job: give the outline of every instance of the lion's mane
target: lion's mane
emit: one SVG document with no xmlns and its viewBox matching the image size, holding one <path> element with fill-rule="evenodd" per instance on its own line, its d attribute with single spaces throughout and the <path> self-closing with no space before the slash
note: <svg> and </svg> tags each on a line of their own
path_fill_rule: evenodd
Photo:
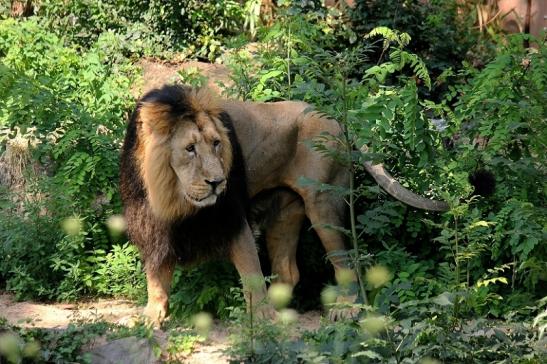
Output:
<svg viewBox="0 0 547 364">
<path fill-rule="evenodd" d="M 141 98 L 129 121 L 121 155 L 120 180 L 120 188 L 129 237 L 138 247 L 147 269 L 154 269 L 167 260 L 177 261 L 184 264 L 212 258 L 226 257 L 229 251 L 231 241 L 241 230 L 245 221 L 249 201 L 246 185 L 245 169 L 240 146 L 229 115 L 221 110 L 210 95 L 203 91 L 194 91 L 186 86 L 167 86 L 151 91 Z M 230 159 L 226 164 L 229 169 L 226 189 L 214 205 L 198 209 L 191 206 L 177 192 L 176 176 L 169 163 L 170 154 L 169 131 L 177 128 L 177 124 L 182 118 L 191 119 L 202 111 L 222 122 L 224 129 L 219 131 L 224 139 L 229 142 Z M 157 136 L 147 130 L 152 122 L 152 127 L 163 128 L 163 139 L 151 140 Z M 159 205 L 152 209 L 150 201 L 151 195 Z M 143 118 L 148 118 L 151 122 L 143 123 Z"/>
</svg>

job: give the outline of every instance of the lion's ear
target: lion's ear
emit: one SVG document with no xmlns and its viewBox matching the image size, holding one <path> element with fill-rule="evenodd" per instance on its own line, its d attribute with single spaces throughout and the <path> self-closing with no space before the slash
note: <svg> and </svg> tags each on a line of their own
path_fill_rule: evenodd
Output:
<svg viewBox="0 0 547 364">
<path fill-rule="evenodd" d="M 167 135 L 169 132 L 172 125 L 172 108 L 169 104 L 154 102 L 142 102 L 139 109 L 139 117 L 143 124 L 152 132 L 162 135 Z"/>
</svg>

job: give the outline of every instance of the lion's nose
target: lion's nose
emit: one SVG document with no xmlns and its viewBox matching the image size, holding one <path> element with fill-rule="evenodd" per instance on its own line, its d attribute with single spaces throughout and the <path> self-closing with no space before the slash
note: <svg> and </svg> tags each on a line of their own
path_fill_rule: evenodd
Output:
<svg viewBox="0 0 547 364">
<path fill-rule="evenodd" d="M 213 179 L 206 179 L 205 182 L 211 186 L 213 190 L 215 190 L 217 186 L 221 184 L 226 179 L 222 178 L 217 178 Z"/>
</svg>

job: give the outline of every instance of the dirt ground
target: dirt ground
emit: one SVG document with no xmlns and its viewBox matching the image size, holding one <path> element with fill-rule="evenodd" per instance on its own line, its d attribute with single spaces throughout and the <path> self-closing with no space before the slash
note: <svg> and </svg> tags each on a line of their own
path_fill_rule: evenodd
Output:
<svg viewBox="0 0 547 364">
<path fill-rule="evenodd" d="M 160 87 L 166 83 L 171 83 L 181 79 L 178 75 L 178 71 L 188 71 L 194 69 L 207 79 L 207 86 L 219 94 L 221 93 L 221 88 L 217 85 L 220 83 L 227 86 L 232 84 L 229 73 L 229 69 L 224 65 L 207 63 L 196 61 L 189 61 L 179 64 L 174 64 L 144 59 L 138 63 L 142 71 L 142 83 L 136 84 L 131 93 L 138 98 L 148 91 Z"/>
<path fill-rule="evenodd" d="M 55 303 L 51 304 L 33 302 L 29 301 L 17 302 L 12 295 L 0 292 L 0 317 L 6 318 L 10 324 L 22 327 L 31 327 L 57 329 L 66 328 L 71 321 L 83 319 L 87 321 L 100 320 L 118 324 L 124 324 L 128 322 L 128 318 L 134 316 L 142 311 L 142 307 L 136 306 L 133 302 L 125 300 L 101 299 L 94 301 L 80 302 L 72 304 Z M 228 358 L 221 352 L 228 347 L 229 341 L 229 323 L 216 321 L 206 342 L 200 343 L 191 355 L 184 360 L 185 363 L 196 364 L 223 364 L 229 362 Z M 297 327 L 301 330 L 316 330 L 319 326 L 320 314 L 317 310 L 299 315 Z M 167 338 L 165 332 L 157 329 L 155 336 L 159 343 L 165 343 Z"/>
</svg>

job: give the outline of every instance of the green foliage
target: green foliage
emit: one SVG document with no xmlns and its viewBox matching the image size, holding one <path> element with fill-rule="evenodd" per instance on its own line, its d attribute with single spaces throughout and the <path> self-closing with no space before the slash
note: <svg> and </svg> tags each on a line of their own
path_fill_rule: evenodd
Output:
<svg viewBox="0 0 547 364">
<path fill-rule="evenodd" d="M 121 245 L 114 245 L 111 251 L 107 253 L 104 251 L 95 251 L 96 259 L 93 263 L 97 265 L 95 286 L 99 294 L 128 297 L 134 299 L 140 299 L 144 297 L 146 288 L 146 282 L 142 266 L 137 248 L 129 243 Z"/>
<path fill-rule="evenodd" d="M 79 203 L 89 206 L 97 196 L 97 191 L 101 191 L 104 199 L 111 201 L 117 188 L 117 148 L 123 134 L 124 119 L 131 100 L 126 90 L 130 88 L 131 78 L 127 77 L 128 65 L 123 64 L 112 67 L 107 64 L 107 55 L 100 50 L 93 50 L 80 57 L 74 49 L 64 47 L 57 37 L 44 31 L 35 21 L 16 22 L 12 20 L 4 20 L 0 26 L 0 50 L 4 66 L 1 73 L 2 95 L 0 125 L 14 133 L 16 125 L 25 137 L 37 145 L 35 153 L 40 160 L 50 159 L 50 167 L 59 183 L 71 182 L 65 186 L 68 199 L 78 197 Z M 27 44 L 24 51 L 15 44 Z M 41 57 L 46 52 L 49 57 Z"/>
<path fill-rule="evenodd" d="M 300 350 L 304 347 L 299 341 L 291 340 L 290 334 L 295 328 L 295 323 L 296 313 L 291 310 L 281 310 L 279 313 L 279 319 L 277 323 L 273 323 L 268 320 L 257 319 L 240 306 L 233 306 L 228 308 L 232 334 L 230 338 L 231 346 L 225 351 L 230 357 L 230 362 L 236 363 L 276 363 L 297 362 L 300 357 Z M 232 293 L 236 300 L 243 300 L 243 290 L 238 288 L 233 288 Z M 254 310 L 265 302 L 254 303 L 250 310 Z"/>
<path fill-rule="evenodd" d="M 186 55 L 214 59 L 219 53 L 223 36 L 233 34 L 241 28 L 244 16 L 239 3 L 234 0 L 206 1 L 193 0 L 187 1 L 162 1 L 152 0 L 142 1 L 128 0 L 112 2 L 106 1 L 73 0 L 69 1 L 48 0 L 42 2 L 38 14 L 47 27 L 63 37 L 67 41 L 88 48 L 105 34 L 109 34 L 121 44 L 120 51 L 127 55 L 162 55 L 168 57 L 174 52 L 181 52 Z"/>
<path fill-rule="evenodd" d="M 432 188 L 423 182 L 435 180 L 443 185 L 443 197 L 451 202 L 453 207 L 440 225 L 432 224 L 441 231 L 439 237 L 433 240 L 440 242 L 444 258 L 436 255 L 435 260 L 443 259 L 447 263 L 436 266 L 443 272 L 436 281 L 453 288 L 467 287 L 464 301 L 477 313 L 489 313 L 496 316 L 511 311 L 511 304 L 502 309 L 492 301 L 503 299 L 498 293 L 520 289 L 538 294 L 537 286 L 544 276 L 546 253 L 539 243 L 545 240 L 544 190 L 539 182 L 545 179 L 545 155 L 537 149 L 545 138 L 545 93 L 538 90 L 544 87 L 545 74 L 544 59 L 545 46 L 533 51 L 522 49 L 522 37 L 514 36 L 500 51 L 499 55 L 481 71 L 464 72 L 469 81 L 457 87 L 452 87 L 447 100 L 438 104 L 425 100 L 421 100 L 413 80 L 402 77 L 403 86 L 376 87 L 373 83 L 362 109 L 354 111 L 361 119 L 374 120 L 374 124 L 358 122 L 350 125 L 374 153 L 386 156 L 384 160 L 396 175 L 416 191 Z M 411 232 L 408 220 L 401 223 L 401 214 L 394 213 L 392 207 L 384 203 L 364 213 L 360 221 L 368 234 L 383 241 L 390 237 L 379 231 L 396 229 Z M 471 190 L 467 180 L 469 172 L 481 168 L 492 170 L 496 176 L 496 193 L 486 200 L 476 199 L 460 202 L 468 197 Z M 442 142 L 457 132 L 458 137 L 455 148 L 447 150 L 442 147 Z M 421 227 L 411 235 L 420 239 L 431 239 L 429 228 Z M 489 271 L 497 267 L 507 267 L 492 277 Z M 482 281 L 495 278 L 496 285 L 480 285 Z M 392 43 L 394 34 L 384 34 Z M 376 75 L 373 67 L 368 72 L 368 76 Z M 436 125 L 432 123 L 434 117 L 439 118 Z M 389 218 L 383 218 L 384 210 Z"/>
<path fill-rule="evenodd" d="M 4 207 L 0 211 L 0 220 L 3 227 L 0 231 L 0 276 L 5 284 L 5 289 L 15 293 L 17 299 L 52 298 L 56 296 L 58 282 L 62 280 L 63 276 L 61 272 L 51 270 L 51 262 L 43 257 L 52 257 L 55 253 L 55 245 L 50 242 L 62 240 L 62 235 L 58 227 L 58 220 L 50 216 L 40 214 L 41 207 L 35 203 L 31 208 L 27 209 L 28 217 L 24 218 L 11 213 L 10 209 Z"/>
<path fill-rule="evenodd" d="M 392 246 L 384 245 L 384 249 L 376 254 L 378 263 L 388 268 L 390 272 L 393 272 L 393 278 L 381 289 L 377 292 L 372 301 L 381 313 L 387 313 L 391 311 L 392 307 L 404 302 L 427 299 L 432 297 L 439 293 L 446 283 L 442 281 L 442 276 L 439 276 L 434 273 L 435 262 L 431 260 L 423 260 L 411 255 L 406 248 L 394 243 Z"/>
<path fill-rule="evenodd" d="M 506 326 L 480 320 L 464 321 L 454 320 L 451 310 L 452 304 L 446 297 L 440 296 L 432 301 L 413 301 L 399 307 L 400 312 L 393 317 L 379 317 L 372 314 L 361 321 L 359 325 L 352 323 L 324 325 L 318 332 L 311 335 L 312 347 L 316 357 L 322 356 L 327 359 L 319 362 L 329 362 L 339 357 L 343 363 L 400 363 L 420 363 L 435 359 L 441 362 L 476 363 L 507 362 L 539 363 L 546 357 L 533 349 L 537 338 L 536 334 L 531 333 L 528 328 L 520 324 L 513 324 Z M 373 322 L 383 325 L 373 326 Z"/>
<path fill-rule="evenodd" d="M 193 352 L 198 342 L 204 341 L 202 340 L 204 339 L 200 336 L 187 331 L 183 331 L 181 332 L 171 332 L 169 336 L 166 348 L 167 353 L 169 358 L 168 363 L 176 363 L 183 362 L 183 358 Z"/>
<path fill-rule="evenodd" d="M 546 353 L 536 349 L 542 331 L 532 329 L 529 324 L 501 322 L 481 319 L 465 320 L 458 319 L 453 316 L 453 310 L 455 303 L 454 295 L 444 291 L 441 295 L 424 300 L 413 300 L 403 304 L 396 305 L 392 315 L 380 315 L 369 306 L 363 306 L 365 313 L 358 322 L 351 320 L 344 320 L 336 322 L 322 322 L 318 330 L 297 333 L 294 325 L 284 323 L 256 322 L 254 326 L 249 326 L 249 316 L 242 314 L 241 310 L 234 310 L 232 320 L 236 332 L 229 352 L 232 362 L 255 363 L 284 363 L 289 362 L 324 363 L 417 363 L 432 362 L 455 363 L 542 363 L 546 358 Z"/>
<path fill-rule="evenodd" d="M 544 148 L 547 137 L 545 127 L 547 98 L 544 91 L 547 78 L 545 59 L 547 49 L 543 43 L 537 50 L 523 48 L 524 36 L 513 36 L 500 50 L 495 59 L 481 71 L 464 71 L 467 77 L 471 76 L 468 82 L 453 90 L 451 97 L 461 95 L 455 101 L 455 111 L 451 116 L 451 122 L 462 130 L 460 138 L 464 141 L 456 145 L 454 152 L 459 158 L 458 168 L 470 170 L 482 168 L 494 171 L 496 178 L 496 191 L 484 204 L 477 203 L 481 218 L 493 226 L 487 252 L 494 265 L 512 264 L 512 272 L 509 278 L 512 290 L 519 287 L 531 292 L 536 291 L 541 281 L 545 282 L 545 264 L 547 252 L 540 242 L 545 241 L 545 189 L 542 182 L 546 177 Z M 465 219 L 469 225 L 472 218 L 466 213 Z"/>
<path fill-rule="evenodd" d="M 109 54 L 100 47 L 101 40 L 82 55 L 73 47 L 66 47 L 56 35 L 43 30 L 36 19 L 21 21 L 9 19 L 0 22 L 0 54 L 2 61 L 0 72 L 0 131 L 2 146 L 10 139 L 18 137 L 28 142 L 31 153 L 41 172 L 28 175 L 25 179 L 26 202 L 19 211 L 16 206 L 2 210 L 0 218 L 9 229 L 2 229 L 3 241 L 0 247 L 1 258 L 0 273 L 6 280 L 8 289 L 15 291 L 20 298 L 42 297 L 69 300 L 88 294 L 105 293 L 119 295 L 126 288 L 140 279 L 138 274 L 130 281 L 125 280 L 129 273 L 138 270 L 138 266 L 127 272 L 121 272 L 131 263 L 137 262 L 134 250 L 114 250 L 111 256 L 106 255 L 117 240 L 107 232 L 105 223 L 107 218 L 120 208 L 118 193 L 118 149 L 122 139 L 128 110 L 133 101 L 127 91 L 134 80 L 133 69 L 126 60 L 112 65 Z M 76 215 L 80 225 L 73 234 L 63 233 L 60 226 L 64 219 Z M 141 283 L 126 291 L 133 297 L 143 287 Z M 110 273 L 115 273 L 118 284 L 110 287 Z"/>
<path fill-rule="evenodd" d="M 314 7 L 318 10 L 312 11 L 306 6 L 313 3 L 308 1 L 298 2 L 285 1 L 279 4 L 276 21 L 271 27 L 262 29 L 258 32 L 259 50 L 255 55 L 242 50 L 227 58 L 227 63 L 231 70 L 235 85 L 226 91 L 229 96 L 258 101 L 276 101 L 282 99 L 297 99 L 308 100 L 307 94 L 313 90 L 299 90 L 308 78 L 314 77 L 313 70 L 307 69 L 314 66 L 312 59 L 325 49 L 336 48 L 340 46 L 340 38 L 349 37 L 353 34 L 343 19 L 332 15 L 322 8 Z M 324 85 L 318 84 L 317 87 L 324 90 Z"/>
<path fill-rule="evenodd" d="M 241 305 L 243 301 L 236 298 L 231 294 L 231 287 L 240 286 L 239 277 L 232 264 L 225 262 L 213 262 L 201 264 L 197 267 L 185 268 L 179 268 L 175 271 L 172 286 L 171 294 L 169 303 L 171 315 L 180 319 L 187 319 L 201 311 L 212 312 L 217 316 L 222 318 L 226 318 L 228 314 L 227 308 L 234 306 Z"/>
<path fill-rule="evenodd" d="M 32 344 L 36 347 L 35 352 L 28 362 L 47 363 L 72 362 L 89 362 L 88 356 L 81 353 L 81 347 L 107 332 L 112 326 L 105 322 L 87 323 L 80 322 L 69 324 L 65 330 L 54 330 L 30 328 L 24 328 L 10 327 L 7 325 L 0 324 L 0 329 L 12 337 L 17 344 L 22 349 L 14 348 L 11 349 L 12 359 L 10 362 L 10 356 L 6 355 L 8 362 L 19 363 L 28 361 L 22 361 L 25 356 L 25 349 Z M 6 353 L 0 353 L 0 360 L 2 355 Z"/>
<path fill-rule="evenodd" d="M 111 340 L 129 337 L 136 337 L 148 339 L 155 351 L 159 355 L 160 348 L 153 335 L 153 330 L 142 322 L 138 322 L 131 328 L 120 326 L 103 321 L 88 321 L 75 319 L 66 328 L 60 329 L 25 328 L 8 325 L 5 321 L 0 321 L 0 337 L 2 343 L 10 341 L 12 345 L 0 345 L 0 360 L 7 359 L 9 363 L 65 363 L 70 362 L 87 363 L 91 362 L 90 354 L 83 352 L 84 348 L 100 338 Z"/>
<path fill-rule="evenodd" d="M 457 69 L 468 52 L 479 39 L 479 34 L 473 27 L 475 21 L 472 8 L 465 2 L 457 2 L 449 0 L 420 1 L 416 0 L 399 0 L 369 1 L 359 0 L 356 7 L 350 13 L 353 29 L 357 34 L 357 39 L 361 39 L 375 28 L 382 27 L 396 29 L 409 35 L 409 51 L 419 56 L 427 64 L 428 68 L 436 76 L 449 67 Z"/>
</svg>

